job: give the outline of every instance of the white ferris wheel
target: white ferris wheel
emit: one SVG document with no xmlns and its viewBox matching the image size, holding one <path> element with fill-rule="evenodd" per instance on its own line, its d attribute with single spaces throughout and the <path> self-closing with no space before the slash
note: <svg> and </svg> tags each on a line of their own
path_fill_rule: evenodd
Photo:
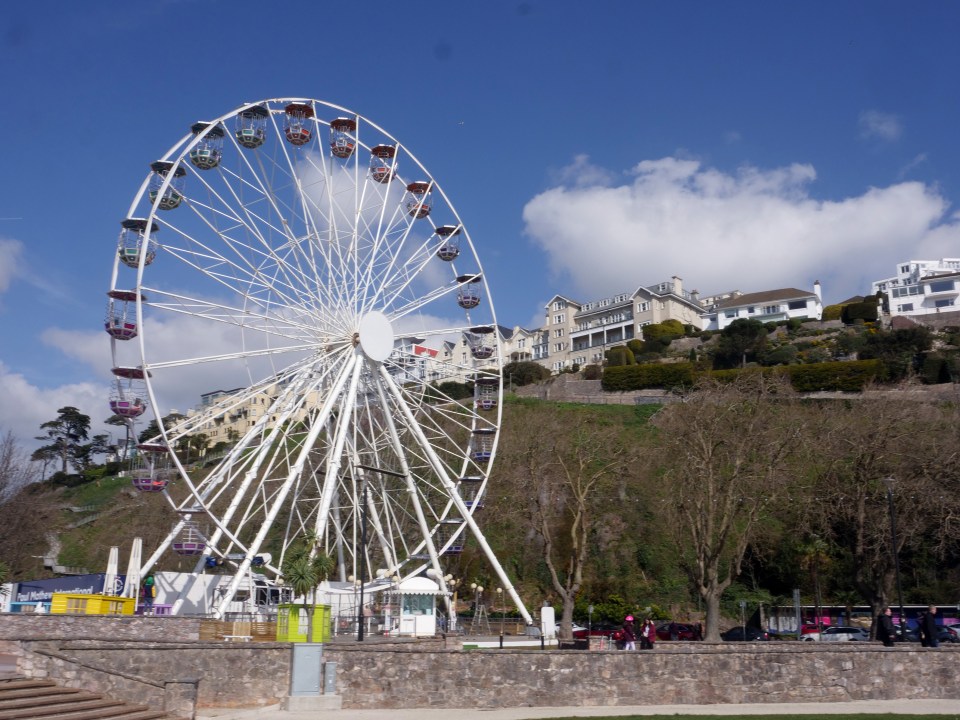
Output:
<svg viewBox="0 0 960 720">
<path fill-rule="evenodd" d="M 476 524 L 494 458 L 501 419 L 501 354 L 493 305 L 473 241 L 441 187 L 409 150 L 377 125 L 344 108 L 311 99 L 272 99 L 244 105 L 210 122 L 199 122 L 151 168 L 121 224 L 105 326 L 111 340 L 114 382 L 110 408 L 132 424 L 153 415 L 159 432 L 138 446 L 134 485 L 144 492 L 162 492 L 178 515 L 168 535 L 140 568 L 146 574 L 168 551 L 196 559 L 195 576 L 211 566 L 232 577 L 215 610 L 222 617 L 251 568 L 277 576 L 289 549 L 308 537 L 336 560 L 338 576 L 397 582 L 429 571 L 446 593 L 444 560 L 461 552 L 468 533 L 474 537 L 528 623 L 530 616 Z M 445 380 L 468 384 L 473 397 L 456 398 L 437 389 Z M 186 397 L 203 400 L 195 409 L 174 414 Z"/>
</svg>

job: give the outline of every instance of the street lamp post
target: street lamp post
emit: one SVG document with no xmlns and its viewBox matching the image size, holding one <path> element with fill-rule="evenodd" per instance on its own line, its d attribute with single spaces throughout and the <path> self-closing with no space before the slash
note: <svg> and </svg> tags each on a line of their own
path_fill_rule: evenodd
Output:
<svg viewBox="0 0 960 720">
<path fill-rule="evenodd" d="M 883 481 L 887 489 L 887 496 L 890 519 L 892 548 L 891 549 L 894 560 L 895 575 L 899 608 L 899 619 L 901 640 L 906 641 L 906 625 L 902 592 L 899 559 L 899 555 L 897 547 L 897 540 L 895 508 L 893 498 L 893 486 L 896 481 L 891 477 L 887 477 Z"/>
</svg>

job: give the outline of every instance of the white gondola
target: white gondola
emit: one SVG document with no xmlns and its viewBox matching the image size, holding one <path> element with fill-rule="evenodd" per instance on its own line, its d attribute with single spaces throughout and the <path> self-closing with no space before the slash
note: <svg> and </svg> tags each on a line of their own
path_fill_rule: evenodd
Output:
<svg viewBox="0 0 960 720">
<path fill-rule="evenodd" d="M 145 246 L 145 254 L 144 265 L 150 265 L 156 257 L 156 242 L 153 237 L 159 228 L 156 223 L 151 223 L 148 230 L 147 220 L 140 218 L 128 218 L 121 221 L 121 230 L 118 247 L 118 255 L 120 260 L 124 265 L 134 268 L 138 267 L 142 250 Z"/>
<path fill-rule="evenodd" d="M 314 116 L 314 112 L 311 106 L 303 103 L 290 103 L 285 108 L 284 133 L 287 140 L 292 144 L 299 147 L 309 142 L 312 136 L 311 126 L 310 122 Z"/>
<path fill-rule="evenodd" d="M 370 169 L 372 179 L 379 183 L 387 183 L 396 172 L 397 168 L 395 163 L 396 147 L 389 145 L 382 144 L 371 148 Z"/>
<path fill-rule="evenodd" d="M 188 154 L 192 164 L 201 170 L 213 169 L 219 165 L 222 155 L 223 140 L 225 135 L 222 126 L 200 121 L 191 126 L 191 132 L 199 138 Z"/>
<path fill-rule="evenodd" d="M 266 135 L 266 122 L 270 112 L 261 105 L 255 105 L 237 113 L 236 118 L 235 136 L 239 144 L 248 149 L 257 149 L 264 143 Z"/>
<path fill-rule="evenodd" d="M 124 418 L 137 418 L 147 410 L 146 390 L 144 382 L 145 374 L 143 368 L 125 367 L 115 367 L 111 369 L 115 379 L 109 402 L 109 407 L 114 414 Z"/>
<path fill-rule="evenodd" d="M 357 126 L 356 120 L 349 118 L 336 118 L 330 122 L 330 145 L 332 155 L 340 159 L 348 159 L 353 153 L 356 146 L 355 134 Z"/>
<path fill-rule="evenodd" d="M 107 333 L 112 337 L 118 340 L 124 341 L 132 339 L 137 336 L 136 308 L 135 304 L 138 296 L 137 290 L 120 290 L 114 289 L 107 292 L 109 298 L 104 325 Z"/>
<path fill-rule="evenodd" d="M 148 194 L 151 203 L 157 203 L 158 210 L 170 210 L 179 207 L 183 199 L 186 172 L 184 168 L 179 166 L 174 167 L 174 163 L 167 161 L 156 161 L 150 165 L 153 174 L 150 179 L 150 184 Z M 169 182 L 163 191 L 163 186 L 169 176 Z"/>
<path fill-rule="evenodd" d="M 476 307 L 480 304 L 483 290 L 482 283 L 482 279 L 480 275 L 461 275 L 456 279 L 460 286 L 458 290 L 458 304 L 465 309 L 472 309 Z"/>
<path fill-rule="evenodd" d="M 444 261 L 449 262 L 457 258 L 460 253 L 459 237 L 461 232 L 460 226 L 449 225 L 445 225 L 436 228 L 435 233 L 441 240 L 436 253 L 439 258 Z"/>
<path fill-rule="evenodd" d="M 431 188 L 430 183 L 423 181 L 416 181 L 408 184 L 406 188 L 409 195 L 406 203 L 406 207 L 410 215 L 417 219 L 423 219 L 430 215 L 431 207 Z"/>
</svg>

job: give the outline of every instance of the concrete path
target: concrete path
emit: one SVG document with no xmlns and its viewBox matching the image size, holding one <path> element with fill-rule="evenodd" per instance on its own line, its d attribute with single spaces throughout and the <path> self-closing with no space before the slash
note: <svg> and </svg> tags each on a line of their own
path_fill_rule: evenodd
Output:
<svg viewBox="0 0 960 720">
<path fill-rule="evenodd" d="M 285 712 L 275 705 L 254 710 L 202 710 L 197 712 L 196 719 L 237 720 L 384 720 L 449 720 L 452 716 L 459 720 L 529 720 L 564 717 L 594 717 L 636 715 L 674 715 L 679 714 L 725 716 L 768 714 L 809 714 L 813 715 L 872 714 L 941 714 L 954 718 L 960 718 L 960 700 L 893 700 L 889 701 L 862 701 L 819 703 L 799 703 L 649 706 L 532 708 L 526 707 L 490 709 L 450 709 L 356 710 L 348 709 L 306 712 Z"/>
</svg>

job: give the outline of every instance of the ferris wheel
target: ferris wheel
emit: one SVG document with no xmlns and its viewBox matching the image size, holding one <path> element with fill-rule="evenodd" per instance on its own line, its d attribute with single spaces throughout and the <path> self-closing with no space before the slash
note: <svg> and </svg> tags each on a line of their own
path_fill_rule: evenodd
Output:
<svg viewBox="0 0 960 720">
<path fill-rule="evenodd" d="M 286 554 L 305 539 L 336 559 L 338 577 L 398 582 L 430 570 L 444 592 L 447 560 L 461 552 L 468 533 L 474 537 L 528 623 L 530 616 L 476 524 L 497 446 L 502 410 L 501 354 L 492 299 L 471 237 L 439 184 L 406 147 L 374 123 L 341 107 L 311 99 L 272 99 L 244 105 L 216 119 L 198 123 L 151 168 L 120 225 L 105 326 L 111 340 L 114 385 L 109 407 L 132 425 L 152 415 L 158 432 L 138 446 L 134 487 L 166 496 L 178 519 L 141 569 L 147 573 L 169 552 L 196 558 L 195 577 L 206 569 L 229 576 L 215 613 L 223 616 L 251 568 L 279 577 Z"/>
</svg>

